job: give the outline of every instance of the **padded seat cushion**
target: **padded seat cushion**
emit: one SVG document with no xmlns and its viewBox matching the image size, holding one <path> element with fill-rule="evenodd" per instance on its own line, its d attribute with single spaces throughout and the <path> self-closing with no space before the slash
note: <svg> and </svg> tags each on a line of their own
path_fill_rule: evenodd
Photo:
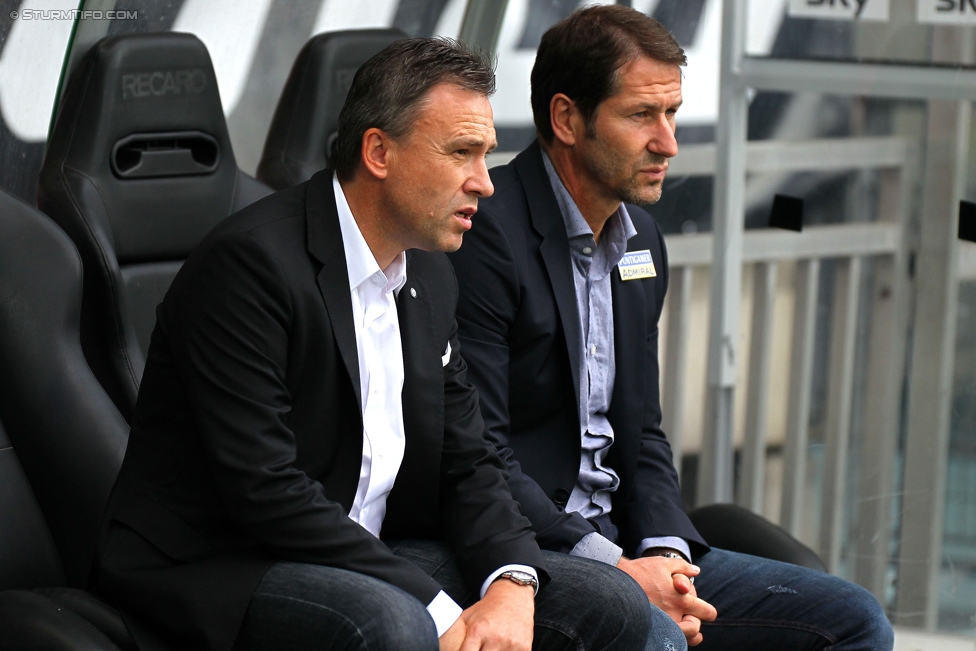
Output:
<svg viewBox="0 0 976 651">
<path fill-rule="evenodd" d="M 40 175 L 38 205 L 68 233 L 81 254 L 85 272 L 81 335 L 84 352 L 96 376 L 126 418 L 132 415 L 157 308 L 181 263 L 198 243 L 221 219 L 272 191 L 237 169 L 210 55 L 202 42 L 194 35 L 171 32 L 110 36 L 93 45 L 71 77 L 62 96 Z"/>
<path fill-rule="evenodd" d="M 238 174 L 211 60 L 204 44 L 191 34 L 165 33 L 107 37 L 94 46 L 72 78 L 62 99 L 42 171 L 42 198 L 56 199 L 60 193 L 69 192 L 91 234 L 78 234 L 105 241 L 105 250 L 111 250 L 120 264 L 184 258 L 211 228 L 230 212 Z M 56 211 L 41 207 L 58 221 L 73 202 L 61 200 Z"/>
<path fill-rule="evenodd" d="M 63 584 L 64 578 L 58 553 L 36 498 L 15 451 L 0 425 L 0 589 L 24 588 L 39 585 Z"/>
<path fill-rule="evenodd" d="M 711 546 L 727 550 L 785 562 L 824 572 L 828 570 L 814 551 L 789 534 L 786 530 L 747 509 L 731 504 L 714 504 L 696 509 L 688 514 L 696 529 Z"/>
<path fill-rule="evenodd" d="M 0 592 L 0 629 L 2 637 L 2 647 L 7 650 L 46 649 L 55 649 L 67 651 L 126 651 L 136 649 L 117 612 L 103 605 L 105 609 L 110 609 L 128 640 L 128 645 L 120 646 L 83 616 L 46 595 L 26 590 L 10 590 Z"/>
<path fill-rule="evenodd" d="M 0 338 L 0 420 L 24 472 L 57 547 L 68 585 L 82 588 L 87 580 L 100 520 L 124 454 L 128 432 L 126 424 L 93 375 L 83 355 L 79 339 L 82 275 L 78 253 L 68 238 L 51 220 L 7 193 L 0 193 Z M 30 501 L 18 502 L 26 510 Z M 0 482 L 12 481 L 12 477 L 3 477 Z"/>
</svg>

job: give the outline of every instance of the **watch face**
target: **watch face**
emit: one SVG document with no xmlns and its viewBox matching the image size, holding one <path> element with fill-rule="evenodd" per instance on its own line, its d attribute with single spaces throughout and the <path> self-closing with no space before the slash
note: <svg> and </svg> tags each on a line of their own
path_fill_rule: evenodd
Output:
<svg viewBox="0 0 976 651">
<path fill-rule="evenodd" d="M 524 585 L 536 585 L 536 579 L 529 573 L 520 571 L 512 570 L 504 573 L 499 576 L 504 577 Z"/>
</svg>

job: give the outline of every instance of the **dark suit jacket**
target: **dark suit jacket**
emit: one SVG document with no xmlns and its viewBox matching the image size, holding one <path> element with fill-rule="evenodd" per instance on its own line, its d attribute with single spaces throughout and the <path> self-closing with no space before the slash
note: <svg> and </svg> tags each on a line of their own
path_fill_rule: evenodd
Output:
<svg viewBox="0 0 976 651">
<path fill-rule="evenodd" d="M 428 603 L 442 588 L 412 563 L 394 556 L 384 544 L 346 516 L 357 490 L 362 451 L 362 429 L 359 369 L 347 271 L 330 174 L 320 173 L 308 182 L 258 202 L 219 225 L 186 262 L 159 309 L 124 464 L 107 510 L 95 576 L 95 588 L 121 607 L 143 643 L 165 642 L 175 648 L 231 648 L 255 586 L 275 559 L 340 567 L 384 580 Z M 444 538 L 456 546 L 460 568 L 471 586 L 479 586 L 493 569 L 512 562 L 542 567 L 540 551 L 506 484 L 504 467 L 485 437 L 477 400 L 459 353 L 454 316 L 457 291 L 451 265 L 443 254 L 409 251 L 406 283 L 398 298 L 405 375 L 403 401 L 406 450 L 381 531 L 385 538 Z M 452 353 L 446 366 L 441 358 L 450 341 Z"/>
<path fill-rule="evenodd" d="M 461 292 L 456 316 L 470 380 L 478 389 L 488 432 L 509 469 L 511 490 L 535 528 L 542 548 L 566 552 L 595 527 L 580 515 L 563 510 L 577 481 L 582 453 L 578 404 L 580 330 L 568 236 L 536 142 L 507 165 L 490 170 L 495 194 L 479 203 L 479 210 L 459 252 L 451 254 Z M 626 206 L 639 234 L 628 240 L 628 251 L 650 250 L 657 272 L 656 278 L 622 281 L 616 271 L 612 277 L 616 377 L 608 417 L 616 437 L 605 461 L 620 477 L 619 489 L 613 495 L 611 517 L 620 530 L 620 544 L 629 555 L 644 537 L 677 536 L 689 541 L 695 553 L 708 549 L 681 508 L 678 480 L 669 445 L 661 428 L 657 347 L 658 323 L 667 286 L 668 268 L 663 238 L 656 223 L 642 208 Z"/>
</svg>

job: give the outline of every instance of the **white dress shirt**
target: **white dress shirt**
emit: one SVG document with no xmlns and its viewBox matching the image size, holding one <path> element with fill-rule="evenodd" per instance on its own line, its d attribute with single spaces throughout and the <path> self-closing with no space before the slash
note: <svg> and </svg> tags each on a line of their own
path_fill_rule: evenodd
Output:
<svg viewBox="0 0 976 651">
<path fill-rule="evenodd" d="M 363 453 L 357 492 L 348 516 L 379 538 L 386 509 L 386 499 L 393 486 L 404 456 L 405 442 L 401 397 L 404 378 L 402 350 L 395 296 L 406 280 L 406 258 L 403 252 L 384 270 L 380 269 L 353 216 L 338 180 L 333 176 L 333 184 L 348 273 L 357 343 L 363 415 Z M 442 591 L 426 606 L 440 636 L 458 619 L 463 609 Z"/>
<path fill-rule="evenodd" d="M 405 444 L 401 397 L 404 378 L 402 351 L 396 304 L 396 293 L 406 282 L 406 256 L 402 252 L 384 271 L 380 268 L 355 222 L 340 186 L 335 182 L 336 200 L 347 265 L 358 353 L 363 423 L 363 452 L 357 492 L 348 516 L 379 538 L 386 509 L 386 499 L 393 486 L 404 455 Z"/>
<path fill-rule="evenodd" d="M 333 175 L 333 184 L 347 267 L 357 342 L 363 414 L 363 453 L 357 492 L 348 516 L 379 538 L 386 509 L 386 499 L 393 486 L 404 455 L 405 441 L 401 400 L 404 377 L 402 349 L 395 296 L 406 282 L 406 256 L 403 252 L 384 270 L 379 267 L 355 220 L 338 180 Z M 439 637 L 461 616 L 462 608 L 442 590 L 426 607 L 433 620 Z M 491 583 L 506 570 L 521 570 L 539 578 L 534 567 L 513 564 L 500 567 L 484 581 L 480 593 L 482 598 Z M 448 364 L 452 352 L 448 343 L 443 364 Z"/>
</svg>

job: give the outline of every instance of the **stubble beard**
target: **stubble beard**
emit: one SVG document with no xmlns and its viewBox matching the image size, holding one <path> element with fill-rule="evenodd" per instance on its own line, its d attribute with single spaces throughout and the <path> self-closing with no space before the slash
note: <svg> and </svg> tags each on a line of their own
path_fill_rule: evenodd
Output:
<svg viewBox="0 0 976 651">
<path fill-rule="evenodd" d="M 639 162 L 630 169 L 625 169 L 623 163 L 605 143 L 595 134 L 589 138 L 593 146 L 589 155 L 584 157 L 583 162 L 588 172 L 610 189 L 616 199 L 622 202 L 640 205 L 649 205 L 655 203 L 662 197 L 663 181 L 655 181 L 649 184 L 642 184 L 639 180 L 640 171 L 650 166 L 662 164 L 665 158 L 646 152 Z"/>
<path fill-rule="evenodd" d="M 639 205 L 648 205 L 653 204 L 661 199 L 663 188 L 663 181 L 656 181 L 648 185 L 641 185 L 638 181 L 636 172 L 626 183 L 621 185 L 617 190 L 619 200 L 623 202 Z"/>
</svg>

